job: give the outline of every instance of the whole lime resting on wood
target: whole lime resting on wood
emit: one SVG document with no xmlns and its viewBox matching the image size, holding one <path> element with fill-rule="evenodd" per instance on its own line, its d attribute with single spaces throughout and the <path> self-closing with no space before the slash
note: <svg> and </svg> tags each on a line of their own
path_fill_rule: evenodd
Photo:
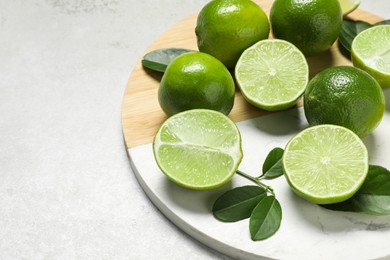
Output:
<svg viewBox="0 0 390 260">
<path fill-rule="evenodd" d="M 162 78 L 158 92 L 158 99 L 161 107 L 165 113 L 169 116 L 186 110 L 199 108 L 215 110 L 227 114 L 231 111 L 234 103 L 235 88 L 234 81 L 230 73 L 222 63 L 212 56 L 205 53 L 197 52 L 189 52 L 178 56 L 169 64 Z"/>
<path fill-rule="evenodd" d="M 332 44 L 336 41 L 340 32 L 342 23 L 342 12 L 338 0 L 275 0 L 272 6 L 270 14 L 270 20 L 273 34 L 276 38 L 283 39 L 292 43 L 298 47 L 306 56 L 316 55 L 330 48 Z"/>
<path fill-rule="evenodd" d="M 163 123 L 155 136 L 153 143 L 153 150 L 156 161 L 160 169 L 169 179 L 178 184 L 187 188 L 199 190 L 211 189 L 219 187 L 228 182 L 236 172 L 243 156 L 241 146 L 241 138 L 239 130 L 233 121 L 223 114 L 214 110 L 200 109 L 195 109 L 179 113 L 170 117 Z"/>
<path fill-rule="evenodd" d="M 304 109 L 305 115 L 310 125 L 329 124 L 341 125 L 350 129 L 362 138 L 368 135 L 378 126 L 382 119 L 385 109 L 385 100 L 383 92 L 379 84 L 372 76 L 360 69 L 349 66 L 338 66 L 326 69 L 317 74 L 309 83 L 304 95 Z"/>
<path fill-rule="evenodd" d="M 258 42 L 244 51 L 237 63 L 235 70 L 235 76 L 239 87 L 245 99 L 250 103 L 257 107 L 270 111 L 282 110 L 290 107 L 294 105 L 298 99 L 304 92 L 309 80 L 309 68 L 306 59 L 299 49 L 292 44 L 286 41 L 277 39 L 267 39 Z"/>
<path fill-rule="evenodd" d="M 198 16 L 195 31 L 197 39 L 197 44 L 200 51 L 211 54 L 222 62 L 229 69 L 234 68 L 235 65 L 242 52 L 247 48 L 260 40 L 268 38 L 270 30 L 268 18 L 264 12 L 257 4 L 250 0 L 213 0 L 203 7 Z"/>
<path fill-rule="evenodd" d="M 352 59 L 353 65 L 366 71 L 374 77 L 380 84 L 384 88 L 390 88 L 390 25 L 382 25 L 378 26 L 375 26 L 363 31 L 356 36 L 352 43 L 351 50 Z"/>
<path fill-rule="evenodd" d="M 287 145 L 283 157 L 283 167 L 285 175 L 291 187 L 298 195 L 311 202 L 317 204 L 328 204 L 340 202 L 348 199 L 356 193 L 363 183 L 367 175 L 369 166 L 368 159 L 368 153 L 364 144 L 358 136 L 348 129 L 340 126 L 332 125 L 320 125 L 307 128 L 299 133 L 290 140 Z"/>
</svg>

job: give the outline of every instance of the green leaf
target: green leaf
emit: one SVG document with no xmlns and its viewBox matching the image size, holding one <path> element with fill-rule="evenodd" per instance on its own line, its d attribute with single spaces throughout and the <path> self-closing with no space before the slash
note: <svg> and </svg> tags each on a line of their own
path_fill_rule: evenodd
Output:
<svg viewBox="0 0 390 260">
<path fill-rule="evenodd" d="M 262 169 L 263 174 L 264 174 L 276 163 L 282 158 L 284 151 L 282 148 L 277 147 L 273 149 L 272 149 L 267 156 L 264 162 Z"/>
<path fill-rule="evenodd" d="M 371 27 L 372 25 L 366 22 L 362 21 L 361 21 L 344 20 L 342 24 L 341 33 L 340 31 L 339 40 L 340 44 L 347 50 L 350 52 L 353 39 L 362 31 Z"/>
<path fill-rule="evenodd" d="M 284 174 L 283 170 L 283 166 L 282 159 L 278 160 L 263 176 L 264 179 L 273 179 L 278 177 Z"/>
<path fill-rule="evenodd" d="M 334 204 L 324 205 L 322 206 L 328 209 L 340 211 L 345 211 L 360 212 L 369 214 L 374 215 L 390 215 L 390 171 L 383 167 L 374 165 L 370 165 L 367 178 L 362 186 L 354 196 L 346 201 Z"/>
<path fill-rule="evenodd" d="M 213 206 L 212 211 L 215 217 L 220 220 L 226 222 L 233 222 L 241 220 L 247 218 L 249 218 L 253 210 L 259 202 L 261 200 L 266 196 L 266 190 L 258 186 L 243 186 L 228 191 L 221 195 L 215 202 Z"/>
<path fill-rule="evenodd" d="M 282 148 L 277 147 L 270 151 L 265 160 L 262 169 L 262 173 L 263 171 L 262 177 L 266 179 L 273 179 L 283 175 L 282 160 L 282 158 L 284 151 Z"/>
<path fill-rule="evenodd" d="M 166 69 L 169 63 L 175 58 L 183 53 L 192 52 L 193 50 L 178 48 L 162 48 L 164 49 L 159 49 L 152 51 L 148 53 L 143 57 L 142 64 L 145 67 L 155 71 L 161 72 L 165 72 Z"/>
<path fill-rule="evenodd" d="M 381 21 L 377 23 L 376 23 L 372 26 L 385 25 L 390 25 L 390 20 L 385 20 Z"/>
<path fill-rule="evenodd" d="M 252 240 L 256 241 L 265 239 L 273 235 L 279 228 L 281 223 L 282 215 L 282 210 L 280 204 L 274 196 L 268 196 L 263 198 L 255 208 L 252 213 L 250 217 L 250 222 L 249 227 Z"/>
</svg>

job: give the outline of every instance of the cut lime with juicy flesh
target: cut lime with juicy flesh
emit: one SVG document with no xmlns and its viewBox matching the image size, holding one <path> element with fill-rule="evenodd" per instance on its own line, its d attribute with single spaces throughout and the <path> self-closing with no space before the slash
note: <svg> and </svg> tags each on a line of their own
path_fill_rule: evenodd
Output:
<svg viewBox="0 0 390 260">
<path fill-rule="evenodd" d="M 298 195 L 311 202 L 317 204 L 328 204 L 340 202 L 348 199 L 361 187 L 367 175 L 368 169 L 368 153 L 366 147 L 358 136 L 348 129 L 340 126 L 332 125 L 318 125 L 304 130 L 292 138 L 287 145 L 283 157 L 283 166 L 286 177 L 291 187 Z"/>
<path fill-rule="evenodd" d="M 240 163 L 243 156 L 241 146 L 241 137 L 238 129 L 234 122 L 222 113 L 216 111 L 204 109 L 195 109 L 179 113 L 167 119 L 162 125 L 155 136 L 153 144 L 153 150 L 156 161 L 160 169 L 169 179 L 178 184 L 185 187 L 198 190 L 212 189 L 221 186 L 229 181 L 236 171 Z"/>
<path fill-rule="evenodd" d="M 339 0 L 339 1 L 341 8 L 343 16 L 344 16 L 350 13 L 356 9 L 357 9 L 361 2 L 360 0 Z"/>
<path fill-rule="evenodd" d="M 294 105 L 303 93 L 308 83 L 309 77 L 309 70 L 307 62 L 303 54 L 292 44 L 284 40 L 270 39 L 260 41 L 247 49 L 241 56 L 235 68 L 235 76 L 239 87 L 245 99 L 254 106 L 270 111 L 286 109 Z"/>
<path fill-rule="evenodd" d="M 356 36 L 352 43 L 351 50 L 353 65 L 366 71 L 372 75 L 379 83 L 384 88 L 390 88 L 390 25 L 381 25 L 379 26 L 375 26 L 363 31 Z"/>
</svg>

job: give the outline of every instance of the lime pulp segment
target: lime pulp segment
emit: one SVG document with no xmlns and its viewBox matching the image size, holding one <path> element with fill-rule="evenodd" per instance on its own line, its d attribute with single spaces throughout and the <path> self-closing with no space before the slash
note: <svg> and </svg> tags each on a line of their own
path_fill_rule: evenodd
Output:
<svg viewBox="0 0 390 260">
<path fill-rule="evenodd" d="M 361 0 L 339 0 L 340 5 L 341 7 L 342 13 L 344 16 L 350 13 L 356 9 L 357 9 L 361 2 Z"/>
<path fill-rule="evenodd" d="M 283 160 L 283 165 L 286 177 L 290 185 L 297 194 L 311 202 L 318 204 L 327 204 L 341 202 L 351 197 L 362 185 L 367 175 L 368 169 L 368 153 L 366 147 L 358 136 L 346 128 L 334 125 L 320 125 L 305 129 L 290 140 L 285 149 Z"/>
<path fill-rule="evenodd" d="M 292 44 L 284 40 L 272 39 L 269 39 L 260 41 L 249 48 L 242 54 L 235 68 L 235 76 L 239 87 L 245 99 L 252 104 L 260 108 L 271 111 L 286 109 L 294 105 L 298 99 L 303 93 L 308 83 L 309 77 L 309 70 L 307 62 L 302 52 Z"/>
<path fill-rule="evenodd" d="M 193 189 L 210 189 L 218 187 L 228 182 L 235 173 L 242 158 L 241 139 L 239 131 L 236 125 L 225 115 L 217 111 L 201 109 L 195 109 L 176 114 L 165 121 L 157 133 L 154 140 L 153 146 L 155 158 L 158 165 L 164 174 L 174 182 L 182 186 Z"/>
</svg>

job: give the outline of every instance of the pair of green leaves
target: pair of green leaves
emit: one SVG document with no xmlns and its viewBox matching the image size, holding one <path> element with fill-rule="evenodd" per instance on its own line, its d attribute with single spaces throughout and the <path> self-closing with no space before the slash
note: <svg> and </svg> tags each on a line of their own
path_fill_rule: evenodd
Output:
<svg viewBox="0 0 390 260">
<path fill-rule="evenodd" d="M 364 183 L 360 189 L 355 193 L 353 197 L 343 202 L 338 203 L 334 204 L 324 205 L 322 206 L 328 209 L 340 211 L 348 211 L 364 213 L 374 215 L 390 215 L 390 171 L 383 167 L 375 165 L 370 165 L 367 177 Z"/>
<path fill-rule="evenodd" d="M 252 240 L 256 241 L 259 240 L 263 240 L 273 235 L 280 227 L 282 216 L 282 210 L 280 205 L 274 195 L 268 195 L 264 188 L 257 186 L 243 186 L 231 190 L 225 193 L 217 199 L 213 206 L 212 210 L 215 217 L 220 220 L 226 222 L 235 222 L 243 219 L 250 218 L 249 224 L 249 228 Z"/>
<path fill-rule="evenodd" d="M 347 50 L 350 52 L 353 39 L 361 32 L 371 27 L 381 25 L 390 25 L 390 20 L 386 20 L 373 24 L 372 24 L 362 21 L 344 20 L 342 26 L 341 31 L 339 37 L 339 41 L 342 46 Z"/>
<path fill-rule="evenodd" d="M 283 174 L 281 162 L 284 150 L 280 148 L 274 148 L 268 155 L 263 165 L 263 173 L 258 177 L 251 177 L 241 172 L 239 174 L 255 182 L 259 186 L 244 186 L 233 189 L 222 194 L 215 202 L 212 209 L 214 216 L 218 219 L 225 222 L 234 222 L 249 218 L 249 228 L 252 240 L 256 241 L 265 239 L 273 235 L 280 227 L 282 216 L 282 209 L 271 188 L 261 183 L 260 179 L 275 179 Z"/>
</svg>

